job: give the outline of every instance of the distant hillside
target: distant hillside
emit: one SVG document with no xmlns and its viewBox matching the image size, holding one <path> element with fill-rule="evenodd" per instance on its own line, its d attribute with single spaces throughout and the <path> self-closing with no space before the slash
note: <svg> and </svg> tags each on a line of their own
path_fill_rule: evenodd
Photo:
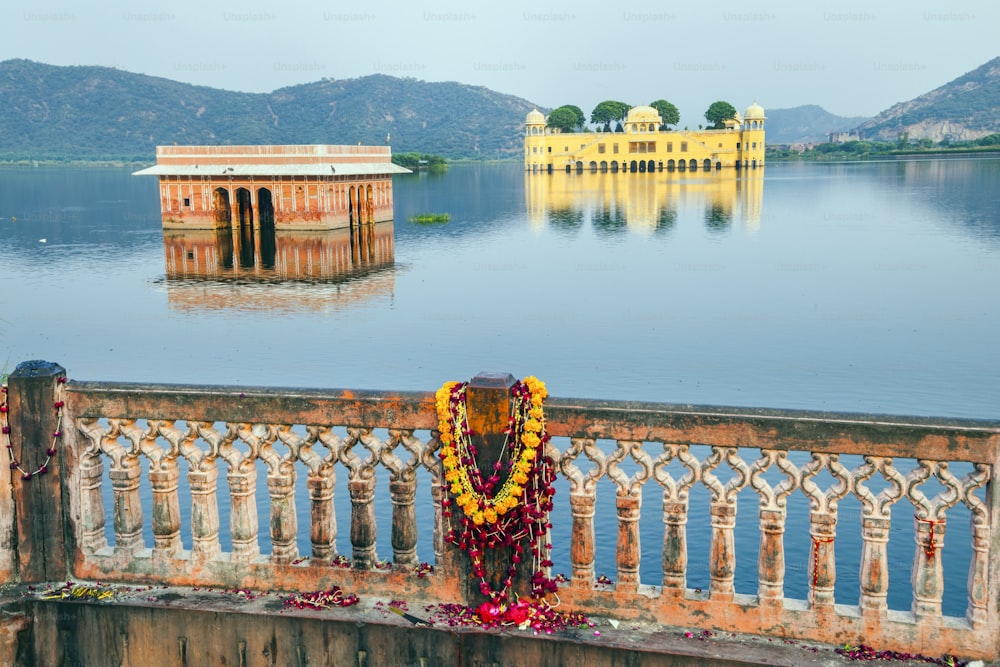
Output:
<svg viewBox="0 0 1000 667">
<path fill-rule="evenodd" d="M 928 138 L 936 142 L 943 140 L 972 140 L 1000 131 L 1000 56 L 942 86 L 907 102 L 899 103 L 856 128 L 867 138 L 893 141 L 905 132 L 911 140 Z"/>
<path fill-rule="evenodd" d="M 325 80 L 276 90 L 268 94 L 232 92 L 102 67 L 82 66 L 60 67 L 20 59 L 0 62 L 0 159 L 96 159 L 153 160 L 156 145 L 286 143 L 383 144 L 388 136 L 394 151 L 435 153 L 451 157 L 492 158 L 520 156 L 523 118 L 535 105 L 523 99 L 479 87 L 450 82 L 436 83 L 378 75 L 346 80 Z"/>
<path fill-rule="evenodd" d="M 831 132 L 846 131 L 866 121 L 866 117 L 845 117 L 834 115 L 817 105 L 805 105 L 786 109 L 766 109 L 767 127 L 766 140 L 769 145 L 782 144 L 824 142 L 828 140 L 827 134 Z"/>
</svg>

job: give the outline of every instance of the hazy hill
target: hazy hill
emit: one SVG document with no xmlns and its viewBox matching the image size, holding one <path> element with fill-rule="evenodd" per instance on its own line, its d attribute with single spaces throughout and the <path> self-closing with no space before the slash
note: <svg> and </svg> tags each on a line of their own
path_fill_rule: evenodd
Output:
<svg viewBox="0 0 1000 667">
<path fill-rule="evenodd" d="M 325 80 L 281 89 L 265 94 L 227 91 L 103 67 L 84 66 L 62 67 L 20 59 L 0 62 L 0 159 L 49 158 L 152 160 L 156 144 L 233 144 L 278 143 L 384 144 L 388 134 L 394 151 L 436 152 L 451 157 L 495 158 L 520 156 L 523 120 L 534 105 L 524 99 L 454 82 L 434 83 L 378 75 L 346 80 Z"/>
<path fill-rule="evenodd" d="M 857 127 L 865 138 L 895 140 L 905 132 L 911 140 L 928 138 L 936 142 L 944 139 L 959 140 L 974 139 L 1000 131 L 1000 56 L 942 86 L 909 101 L 896 104 Z"/>
<path fill-rule="evenodd" d="M 769 145 L 782 144 L 824 142 L 828 140 L 827 133 L 850 130 L 868 119 L 864 117 L 846 117 L 834 115 L 817 105 L 804 105 L 798 107 L 783 109 L 766 109 L 767 123 L 766 141 Z"/>
</svg>

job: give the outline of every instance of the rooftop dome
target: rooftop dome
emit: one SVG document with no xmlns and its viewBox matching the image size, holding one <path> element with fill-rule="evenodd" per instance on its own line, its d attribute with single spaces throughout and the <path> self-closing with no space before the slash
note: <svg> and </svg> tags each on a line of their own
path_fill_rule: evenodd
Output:
<svg viewBox="0 0 1000 667">
<path fill-rule="evenodd" d="M 545 124 L 546 120 L 544 115 L 536 109 L 534 109 L 528 113 L 525 120 L 526 124 Z"/>
<path fill-rule="evenodd" d="M 655 123 L 659 124 L 662 122 L 658 111 L 650 106 L 637 106 L 629 110 L 626 121 L 630 123 Z"/>
<path fill-rule="evenodd" d="M 753 104 L 746 108 L 744 115 L 744 120 L 761 120 L 765 119 L 765 113 L 763 108 L 755 102 Z"/>
</svg>

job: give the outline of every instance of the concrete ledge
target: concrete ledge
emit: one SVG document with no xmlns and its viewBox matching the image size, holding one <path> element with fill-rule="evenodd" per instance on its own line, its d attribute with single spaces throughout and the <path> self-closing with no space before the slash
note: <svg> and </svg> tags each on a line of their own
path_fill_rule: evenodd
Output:
<svg viewBox="0 0 1000 667">
<path fill-rule="evenodd" d="M 401 666 L 523 665 L 634 666 L 742 665 L 823 666 L 854 664 L 829 648 L 760 637 L 705 635 L 698 630 L 622 621 L 616 629 L 608 619 L 594 618 L 596 626 L 537 636 L 529 630 L 487 630 L 438 624 L 430 627 L 417 626 L 387 611 L 388 600 L 363 599 L 357 606 L 319 611 L 284 609 L 284 594 L 150 587 L 121 587 L 112 601 L 44 600 L 38 594 L 45 586 L 0 599 L 0 638 L 7 638 L 6 665 L 55 665 L 96 667 L 130 665 L 286 665 L 297 667 L 320 665 Z M 408 600 L 409 613 L 422 618 L 430 616 L 422 604 Z"/>
</svg>

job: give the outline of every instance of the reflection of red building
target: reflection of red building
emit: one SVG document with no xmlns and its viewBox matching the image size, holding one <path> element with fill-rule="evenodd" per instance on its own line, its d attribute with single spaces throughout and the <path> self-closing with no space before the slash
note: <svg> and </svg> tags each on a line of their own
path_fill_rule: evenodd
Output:
<svg viewBox="0 0 1000 667">
<path fill-rule="evenodd" d="M 353 227 L 327 231 L 263 233 L 258 238 L 227 230 L 164 230 L 164 245 L 168 300 L 172 307 L 182 310 L 228 310 L 285 312 L 337 310 L 374 299 L 391 297 L 395 287 L 393 222 L 359 224 Z"/>
<path fill-rule="evenodd" d="M 410 171 L 391 162 L 391 149 L 387 146 L 270 145 L 266 146 L 158 146 L 156 165 L 134 173 L 159 176 L 162 223 L 165 228 L 194 229 L 231 229 L 235 226 L 252 229 L 326 230 L 347 227 L 360 223 L 385 221 L 393 219 L 392 174 Z"/>
<path fill-rule="evenodd" d="M 168 279 L 206 279 L 219 280 L 234 279 L 326 282 L 347 279 L 394 266 L 394 234 L 392 221 L 323 232 L 292 232 L 248 237 L 223 230 L 164 230 L 164 243 L 166 274 Z"/>
</svg>

